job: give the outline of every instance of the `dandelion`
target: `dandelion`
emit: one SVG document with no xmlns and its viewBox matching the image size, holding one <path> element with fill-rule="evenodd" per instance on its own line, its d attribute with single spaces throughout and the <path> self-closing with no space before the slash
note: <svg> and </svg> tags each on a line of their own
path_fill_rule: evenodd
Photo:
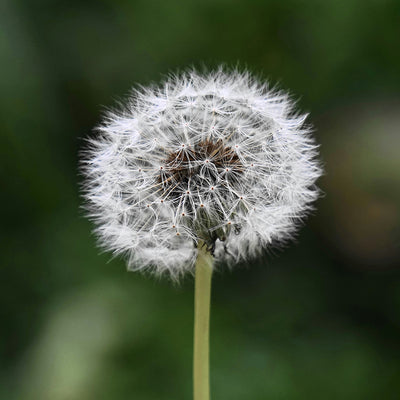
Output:
<svg viewBox="0 0 400 400">
<path fill-rule="evenodd" d="M 193 70 L 168 78 L 163 85 L 135 90 L 126 105 L 119 110 L 109 112 L 98 129 L 98 137 L 90 140 L 83 167 L 86 178 L 84 190 L 90 217 L 94 220 L 100 243 L 106 249 L 126 256 L 129 269 L 168 275 L 174 279 L 196 271 L 196 292 L 195 383 L 196 400 L 208 399 L 208 328 L 209 290 L 213 265 L 235 264 L 250 259 L 272 244 L 290 239 L 318 195 L 315 182 L 321 173 L 317 157 L 317 148 L 305 123 L 306 116 L 295 112 L 289 96 L 255 80 L 248 72 L 220 70 L 202 75 Z M 206 334 L 201 335 L 201 326 L 206 327 Z"/>
</svg>

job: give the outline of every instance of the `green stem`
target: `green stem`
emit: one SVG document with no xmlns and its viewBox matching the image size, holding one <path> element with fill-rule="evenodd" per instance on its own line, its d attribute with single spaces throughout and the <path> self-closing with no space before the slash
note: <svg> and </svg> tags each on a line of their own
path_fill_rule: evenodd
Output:
<svg viewBox="0 0 400 400">
<path fill-rule="evenodd" d="M 209 400 L 210 396 L 209 381 L 209 328 L 210 310 L 211 282 L 213 263 L 213 258 L 211 254 L 207 252 L 203 242 L 199 242 L 198 247 L 198 254 L 196 263 L 195 280 L 195 306 L 194 329 L 194 349 L 193 372 L 193 388 L 194 400 Z"/>
</svg>

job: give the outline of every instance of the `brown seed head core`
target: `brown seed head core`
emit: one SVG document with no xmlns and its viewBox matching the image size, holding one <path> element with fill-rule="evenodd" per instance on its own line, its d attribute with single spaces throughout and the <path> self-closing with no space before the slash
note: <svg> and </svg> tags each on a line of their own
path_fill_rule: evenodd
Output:
<svg viewBox="0 0 400 400">
<path fill-rule="evenodd" d="M 243 166 L 236 151 L 230 147 L 225 145 L 221 139 L 214 141 L 207 139 L 192 146 L 187 145 L 180 150 L 170 153 L 165 160 L 165 164 L 159 176 L 159 181 L 162 185 L 165 194 L 180 195 L 187 192 L 191 183 L 194 188 L 198 185 L 208 185 L 213 186 L 220 182 L 221 177 L 229 173 L 233 181 L 237 175 L 243 172 Z"/>
</svg>

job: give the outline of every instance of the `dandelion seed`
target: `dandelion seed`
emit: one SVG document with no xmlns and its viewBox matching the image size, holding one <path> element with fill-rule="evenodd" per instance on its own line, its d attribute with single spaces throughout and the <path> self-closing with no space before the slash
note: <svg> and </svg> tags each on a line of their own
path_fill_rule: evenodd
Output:
<svg viewBox="0 0 400 400">
<path fill-rule="evenodd" d="M 95 221 L 101 245 L 117 254 L 126 254 L 129 268 L 133 270 L 150 270 L 158 274 L 166 273 L 175 278 L 193 270 L 198 250 L 196 244 L 201 241 L 214 256 L 216 262 L 234 263 L 249 259 L 274 242 L 289 239 L 318 195 L 315 182 L 321 173 L 317 157 L 317 148 L 311 136 L 309 127 L 304 125 L 305 116 L 296 113 L 288 96 L 256 81 L 249 73 L 219 69 L 204 76 L 193 71 L 170 77 L 162 86 L 136 90 L 123 110 L 108 113 L 98 129 L 98 137 L 91 140 L 84 163 L 85 183 L 84 189 L 90 217 Z"/>
</svg>

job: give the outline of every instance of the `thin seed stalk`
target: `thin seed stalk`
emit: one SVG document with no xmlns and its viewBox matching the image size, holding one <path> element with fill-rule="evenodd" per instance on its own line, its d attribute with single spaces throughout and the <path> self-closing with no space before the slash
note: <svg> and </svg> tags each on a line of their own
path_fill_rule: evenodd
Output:
<svg viewBox="0 0 400 400">
<path fill-rule="evenodd" d="M 194 342 L 193 375 L 193 390 L 194 400 L 210 400 L 209 375 L 209 341 L 210 309 L 211 283 L 213 264 L 213 257 L 206 249 L 202 241 L 198 243 L 198 255 L 195 268 L 195 286 Z"/>
</svg>

